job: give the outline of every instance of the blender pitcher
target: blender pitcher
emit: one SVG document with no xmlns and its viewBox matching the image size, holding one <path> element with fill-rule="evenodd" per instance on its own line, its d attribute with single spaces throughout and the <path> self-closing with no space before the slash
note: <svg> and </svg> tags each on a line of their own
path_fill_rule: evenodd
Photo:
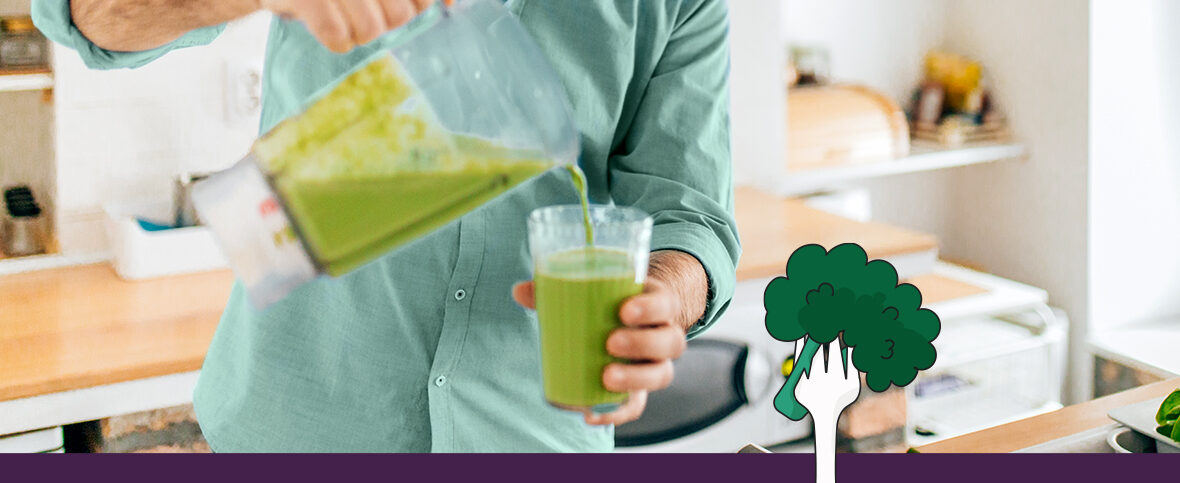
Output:
<svg viewBox="0 0 1180 483">
<path fill-rule="evenodd" d="M 429 233 L 546 170 L 574 163 L 580 148 L 564 87 L 531 37 L 498 0 L 461 0 L 448 9 L 439 2 L 402 29 L 409 30 L 314 97 L 303 112 L 282 122 L 255 142 L 249 155 L 234 166 L 193 186 L 192 198 L 202 220 L 213 230 L 254 306 L 264 308 L 320 274 L 340 276 L 400 246 Z"/>
</svg>

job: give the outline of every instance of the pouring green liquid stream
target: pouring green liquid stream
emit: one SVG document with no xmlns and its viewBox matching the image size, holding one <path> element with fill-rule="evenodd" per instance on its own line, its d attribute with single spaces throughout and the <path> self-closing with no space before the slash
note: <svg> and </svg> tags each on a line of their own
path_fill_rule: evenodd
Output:
<svg viewBox="0 0 1180 483">
<path fill-rule="evenodd" d="M 587 185 L 584 174 L 577 165 L 570 165 L 566 167 L 570 174 L 574 185 L 579 194 L 583 217 L 583 222 L 585 230 L 586 242 L 586 246 L 592 246 L 594 238 L 593 235 L 593 229 L 589 213 L 589 207 Z"/>
</svg>

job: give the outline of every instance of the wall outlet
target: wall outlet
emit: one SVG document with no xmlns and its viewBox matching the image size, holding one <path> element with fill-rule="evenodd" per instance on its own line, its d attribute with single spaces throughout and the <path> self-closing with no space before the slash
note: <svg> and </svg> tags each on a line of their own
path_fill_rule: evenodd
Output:
<svg viewBox="0 0 1180 483">
<path fill-rule="evenodd" d="M 226 61 L 224 72 L 224 103 L 225 119 L 227 123 L 234 125 L 256 120 L 260 113 L 262 95 L 261 92 L 262 68 L 252 63 L 240 61 Z"/>
</svg>

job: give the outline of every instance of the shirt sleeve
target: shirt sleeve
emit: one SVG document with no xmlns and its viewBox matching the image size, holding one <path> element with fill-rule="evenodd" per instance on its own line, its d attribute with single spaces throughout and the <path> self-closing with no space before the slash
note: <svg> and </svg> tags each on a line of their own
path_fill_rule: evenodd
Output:
<svg viewBox="0 0 1180 483">
<path fill-rule="evenodd" d="M 633 119 L 620 146 L 611 157 L 609 169 L 611 197 L 619 204 L 634 206 L 647 211 L 654 219 L 652 250 L 678 250 L 692 255 L 700 261 L 708 276 L 708 299 L 705 315 L 688 331 L 689 338 L 697 335 L 714 322 L 730 304 L 736 283 L 735 268 L 741 251 L 733 211 L 733 194 L 729 126 L 728 76 L 729 70 L 728 24 L 726 2 L 719 0 L 706 0 L 702 2 L 683 2 L 696 6 L 677 19 L 663 52 L 655 67 Z"/>
<path fill-rule="evenodd" d="M 87 66 L 94 69 L 134 68 L 142 66 L 177 48 L 205 45 L 213 41 L 224 29 L 224 25 L 211 26 L 190 31 L 171 43 L 150 50 L 134 52 L 123 52 L 106 50 L 89 41 L 78 29 L 72 21 L 70 5 L 70 0 L 33 0 L 31 8 L 31 12 L 35 25 L 45 36 L 58 43 L 77 51 Z"/>
</svg>

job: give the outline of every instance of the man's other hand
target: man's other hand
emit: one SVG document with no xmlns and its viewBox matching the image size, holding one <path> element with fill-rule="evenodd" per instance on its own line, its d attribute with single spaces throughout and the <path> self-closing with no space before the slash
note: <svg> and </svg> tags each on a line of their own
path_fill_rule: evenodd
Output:
<svg viewBox="0 0 1180 483">
<path fill-rule="evenodd" d="M 647 281 L 643 293 L 629 298 L 620 306 L 619 318 L 624 326 L 614 330 L 607 340 L 606 349 L 611 355 L 630 361 L 626 363 L 610 363 L 603 371 L 602 380 L 604 388 L 611 391 L 629 393 L 629 401 L 613 412 L 605 414 L 584 413 L 587 424 L 622 424 L 639 418 L 645 409 L 648 392 L 665 388 L 672 382 L 674 374 L 672 361 L 680 356 L 686 348 L 686 331 L 704 314 L 707 294 L 707 277 L 702 266 L 693 256 L 677 251 L 653 251 Z M 513 297 L 520 305 L 535 310 L 534 282 L 529 281 L 516 284 L 513 288 Z"/>
<path fill-rule="evenodd" d="M 431 5 L 436 0 L 259 0 L 260 7 L 276 14 L 302 21 L 309 31 L 329 50 L 339 53 L 345 53 L 360 45 L 366 44 L 387 32 L 402 26 Z M 441 0 L 449 6 L 455 0 Z"/>
</svg>

